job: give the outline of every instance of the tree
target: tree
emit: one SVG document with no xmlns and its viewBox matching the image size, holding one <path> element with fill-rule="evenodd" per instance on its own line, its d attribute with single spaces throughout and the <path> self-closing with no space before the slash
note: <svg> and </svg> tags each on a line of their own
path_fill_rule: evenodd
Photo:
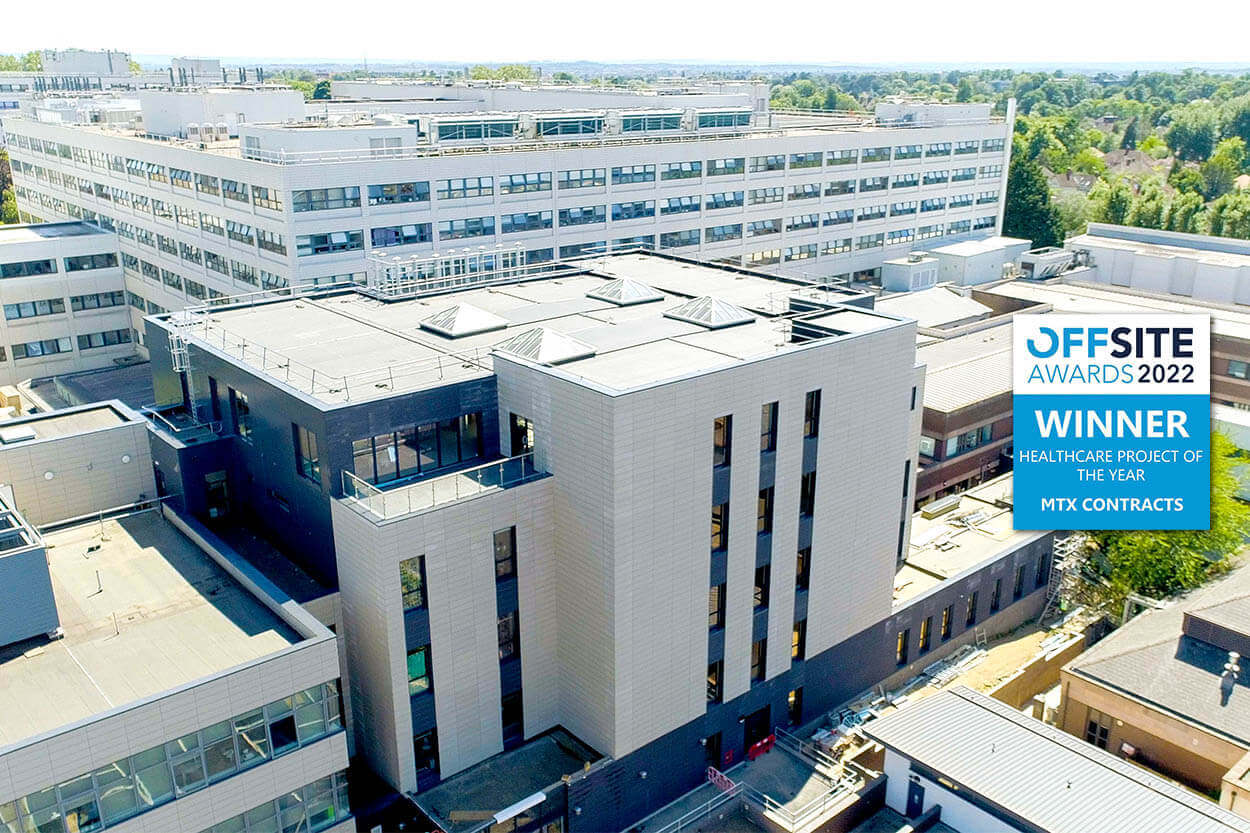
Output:
<svg viewBox="0 0 1250 833">
<path fill-rule="evenodd" d="M 331 82 L 327 79 L 318 80 L 313 88 L 312 99 L 317 100 L 325 100 L 331 98 Z"/>
<path fill-rule="evenodd" d="M 0 191 L 10 187 L 13 185 L 10 162 L 7 150 L 0 149 Z"/>
<path fill-rule="evenodd" d="M 1100 180 L 1090 192 L 1091 210 L 1091 218 L 1095 221 L 1123 225 L 1126 221 L 1133 202 L 1133 193 L 1131 188 L 1121 177 L 1111 182 Z"/>
<path fill-rule="evenodd" d="M 1210 235 L 1246 239 L 1250 239 L 1250 192 L 1242 191 L 1225 194 L 1213 202 L 1208 210 L 1209 224 Z"/>
<path fill-rule="evenodd" d="M 1165 598 L 1200 585 L 1213 575 L 1228 569 L 1234 553 L 1241 549 L 1250 530 L 1250 507 L 1237 500 L 1239 462 L 1236 448 L 1229 438 L 1217 431 L 1211 434 L 1211 521 L 1209 530 L 1143 531 L 1100 531 L 1088 533 L 1101 555 L 1096 560 L 1114 598 L 1121 599 L 1129 593 L 1136 593 L 1155 598 Z"/>
<path fill-rule="evenodd" d="M 21 70 L 28 72 L 40 72 L 43 70 L 42 55 L 39 51 L 31 51 L 22 56 L 21 61 Z"/>
<path fill-rule="evenodd" d="M 1062 231 L 1065 237 L 1085 233 L 1087 224 L 1089 212 L 1089 202 L 1085 196 L 1078 191 L 1071 189 L 1061 189 L 1052 195 L 1052 201 L 1058 214 Z"/>
<path fill-rule="evenodd" d="M 1189 167 L 1184 167 L 1177 165 L 1168 177 L 1168 184 L 1181 193 L 1200 195 L 1206 192 L 1206 183 L 1201 173 L 1196 169 Z"/>
<path fill-rule="evenodd" d="M 1039 164 L 1025 154 L 1014 154 L 1010 163 L 1002 234 L 1031 240 L 1034 247 L 1058 246 L 1063 243 L 1063 231 L 1058 212 L 1051 203 L 1049 186 Z"/>
<path fill-rule="evenodd" d="M 969 76 L 964 76 L 959 82 L 955 100 L 958 102 L 969 102 L 972 100 L 975 90 L 972 80 Z"/>
<path fill-rule="evenodd" d="M 133 75 L 137 75 L 142 73 L 142 68 L 140 64 L 132 59 L 128 61 L 128 66 L 129 72 Z"/>
<path fill-rule="evenodd" d="M 1071 169 L 1077 171 L 1103 177 L 1107 172 L 1107 166 L 1101 154 L 1092 148 L 1085 148 L 1073 157 L 1071 163 Z"/>
<path fill-rule="evenodd" d="M 1208 102 L 1196 101 L 1175 109 L 1170 113 L 1172 122 L 1165 136 L 1168 145 L 1179 158 L 1188 161 L 1203 161 L 1209 157 L 1214 148 L 1218 134 L 1217 114 L 1214 107 Z"/>
<path fill-rule="evenodd" d="M 1221 112 L 1220 123 L 1221 134 L 1225 137 L 1239 137 L 1250 145 L 1250 95 L 1245 95 L 1230 100 L 1225 104 Z"/>
<path fill-rule="evenodd" d="M 1246 142 L 1239 137 L 1232 137 L 1220 141 L 1208 161 L 1203 163 L 1200 170 L 1205 184 L 1204 192 L 1207 199 L 1214 199 L 1232 190 L 1236 178 L 1244 169 L 1246 158 Z"/>
<path fill-rule="evenodd" d="M 19 215 L 14 190 L 11 188 L 5 188 L 0 194 L 0 224 L 15 224 L 19 222 Z"/>
<path fill-rule="evenodd" d="M 1164 220 L 1163 228 L 1170 231 L 1190 233 L 1201 233 L 1201 220 L 1204 207 L 1202 198 L 1198 192 L 1190 192 L 1176 195 L 1169 204 Z"/>
<path fill-rule="evenodd" d="M 1139 195 L 1133 202 L 1130 210 L 1126 218 L 1126 224 L 1132 226 L 1155 229 L 1163 228 L 1167 204 L 1165 195 L 1160 184 L 1153 181 L 1143 187 Z"/>
<path fill-rule="evenodd" d="M 18 57 L 11 55 L 0 55 L 0 71 L 13 72 L 20 71 L 21 67 L 21 63 Z"/>
<path fill-rule="evenodd" d="M 311 100 L 313 96 L 314 86 L 312 82 L 292 79 L 284 82 L 290 87 L 302 93 L 306 101 Z"/>
<path fill-rule="evenodd" d="M 1168 155 L 1169 151 L 1167 144 L 1157 135 L 1152 133 L 1139 143 L 1138 149 L 1156 159 L 1163 159 Z"/>
<path fill-rule="evenodd" d="M 1120 143 L 1120 148 L 1127 150 L 1136 149 L 1137 143 L 1138 120 L 1135 116 L 1126 127 Z"/>
</svg>

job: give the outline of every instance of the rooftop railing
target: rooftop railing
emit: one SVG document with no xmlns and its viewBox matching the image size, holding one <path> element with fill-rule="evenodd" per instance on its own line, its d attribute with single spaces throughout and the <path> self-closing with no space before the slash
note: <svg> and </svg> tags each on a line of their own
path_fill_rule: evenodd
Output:
<svg viewBox="0 0 1250 833">
<path fill-rule="evenodd" d="M 534 466 L 533 452 L 524 454 L 453 472 L 442 476 L 401 485 L 389 484 L 390 488 L 381 488 L 362 479 L 345 469 L 342 473 L 343 497 L 379 520 L 388 520 L 522 483 L 544 474 Z"/>
</svg>

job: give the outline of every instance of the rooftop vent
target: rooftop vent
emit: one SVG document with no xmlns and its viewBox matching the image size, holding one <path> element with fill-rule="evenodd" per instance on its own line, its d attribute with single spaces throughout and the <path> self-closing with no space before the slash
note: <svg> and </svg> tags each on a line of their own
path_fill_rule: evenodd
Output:
<svg viewBox="0 0 1250 833">
<path fill-rule="evenodd" d="M 29 426 L 23 425 L 0 430 L 0 443 L 9 444 L 32 440 L 37 438 L 37 434 L 35 430 Z"/>
<path fill-rule="evenodd" d="M 495 350 L 517 356 L 540 364 L 553 365 L 593 356 L 596 351 L 591 345 L 566 335 L 544 327 L 536 327 L 520 333 L 495 345 Z"/>
<path fill-rule="evenodd" d="M 494 314 L 471 305 L 462 303 L 440 311 L 422 320 L 419 325 L 425 329 L 448 338 L 454 338 L 502 329 L 509 325 L 506 320 Z"/>
<path fill-rule="evenodd" d="M 703 296 L 685 302 L 664 312 L 664 316 L 702 326 L 712 330 L 751 322 L 755 320 L 752 314 L 741 308 L 710 296 Z"/>
<path fill-rule="evenodd" d="M 604 301 L 620 306 L 626 306 L 650 302 L 663 299 L 663 294 L 646 284 L 628 279 L 621 278 L 608 281 L 599 288 L 586 293 L 587 297 Z"/>
</svg>

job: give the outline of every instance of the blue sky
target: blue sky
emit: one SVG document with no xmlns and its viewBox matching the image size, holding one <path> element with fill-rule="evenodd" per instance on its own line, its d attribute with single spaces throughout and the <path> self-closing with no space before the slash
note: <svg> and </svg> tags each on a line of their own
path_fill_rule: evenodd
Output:
<svg viewBox="0 0 1250 833">
<path fill-rule="evenodd" d="M 0 52 L 49 47 L 116 48 L 140 55 L 261 56 L 271 59 L 462 61 L 556 60 L 872 64 L 931 62 L 997 65 L 1043 62 L 1162 62 L 1250 64 L 1244 36 L 1250 23 L 1250 4 L 1228 0 L 1195 4 L 1183 25 L 1170 25 L 1178 11 L 1149 3 L 1104 3 L 1070 0 L 968 0 L 948 2 L 929 0 L 792 0 L 784 3 L 635 0 L 620 3 L 580 0 L 441 2 L 430 0 L 360 4 L 327 0 L 178 5 L 164 0 L 129 0 L 122 4 L 66 0 L 54 6 L 22 2 L 7 3 L 0 29 Z"/>
</svg>

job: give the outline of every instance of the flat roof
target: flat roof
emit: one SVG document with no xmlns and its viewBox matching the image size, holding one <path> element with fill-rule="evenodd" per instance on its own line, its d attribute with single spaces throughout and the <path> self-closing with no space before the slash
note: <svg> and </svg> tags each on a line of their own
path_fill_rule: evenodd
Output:
<svg viewBox="0 0 1250 833">
<path fill-rule="evenodd" d="M 953 782 L 961 793 L 972 793 L 997 806 L 1002 813 L 1021 819 L 1049 833 L 1135 833 L 1146 829 L 1179 833 L 1225 833 L 1250 830 L 1250 821 L 1076 737 L 1020 713 L 1005 704 L 962 686 L 932 695 L 861 727 L 867 737 Z"/>
<path fill-rule="evenodd" d="M 885 296 L 877 300 L 875 309 L 917 320 L 920 327 L 931 328 L 947 328 L 978 319 L 987 318 L 995 314 L 992 308 L 974 299 L 969 291 L 960 291 L 961 288 L 947 285 L 940 285 L 928 289 Z"/>
<path fill-rule="evenodd" d="M 97 405 L 52 411 L 0 422 L 0 450 L 35 440 L 42 440 L 71 435 L 138 422 L 111 405 Z M 26 435 L 24 439 L 5 441 L 4 436 L 9 433 Z"/>
<path fill-rule="evenodd" d="M 931 253 L 961 256 L 970 256 L 997 251 L 1009 246 L 1024 244 L 1029 247 L 1033 244 L 1029 240 L 998 235 L 978 240 L 967 240 L 934 248 Z"/>
<path fill-rule="evenodd" d="M 1208 238 L 1204 235 L 1180 235 L 1175 244 L 1102 234 L 1095 231 L 1074 237 L 1065 243 L 1065 248 L 1074 249 L 1084 246 L 1094 246 L 1165 258 L 1179 258 L 1193 260 L 1204 263 L 1235 267 L 1250 266 L 1250 254 L 1203 247 L 1204 239 L 1219 241 L 1221 238 Z M 1227 244 L 1231 247 L 1240 244 L 1245 246 L 1245 241 L 1229 240 Z M 1154 232 L 1161 237 L 1171 237 L 1173 234 Z"/>
<path fill-rule="evenodd" d="M 186 684 L 286 648 L 301 638 L 155 511 L 86 524 L 44 535 L 55 598 L 64 636 L 58 640 L 32 639 L 0 649 L 0 748 Z"/>
<path fill-rule="evenodd" d="M 586 764 L 599 760 L 602 756 L 565 730 L 558 728 L 530 740 L 518 747 L 490 758 L 445 780 L 415 797 L 419 807 L 450 833 L 462 833 L 486 828 L 494 815 L 560 782 L 563 776 L 580 772 Z"/>
<path fill-rule="evenodd" d="M 1017 548 L 1044 532 L 1013 529 L 1013 474 L 1009 472 L 960 494 L 957 505 L 937 517 L 924 518 L 924 509 L 913 514 L 908 548 L 903 564 L 895 573 L 894 602 L 896 606 L 919 595 L 1007 550 Z"/>
<path fill-rule="evenodd" d="M 85 222 L 63 222 L 53 223 L 10 225 L 0 225 L 0 245 L 8 244 L 36 242 L 54 239 L 93 235 L 104 235 L 109 233 L 96 226 Z"/>
<path fill-rule="evenodd" d="M 832 335 L 898 326 L 901 319 L 866 309 L 837 307 L 849 295 L 759 273 L 646 254 L 623 254 L 587 259 L 569 267 L 578 270 L 434 295 L 385 302 L 357 290 L 230 308 L 208 308 L 187 333 L 191 343 L 210 346 L 253 370 L 331 404 L 354 403 L 486 376 L 493 372 L 493 348 L 520 335 L 538 344 L 553 332 L 569 360 L 557 363 L 559 371 L 598 386 L 621 391 L 799 349 L 805 344 L 789 340 L 790 300 L 831 306 L 812 319 Z M 693 298 L 711 298 L 746 311 L 753 321 L 714 329 L 664 314 Z M 505 325 L 452 338 L 421 326 L 422 320 L 462 305 Z M 590 296 L 615 279 L 633 280 L 655 290 L 656 300 L 622 306 Z"/>
<path fill-rule="evenodd" d="M 1052 305 L 1054 313 L 1123 313 L 1130 312 L 1153 313 L 1165 312 L 1210 314 L 1213 334 L 1250 340 L 1250 311 L 1228 305 L 1175 296 L 1166 296 L 1135 289 L 1113 287 L 1106 284 L 1080 280 L 1081 269 L 1064 274 L 1062 281 L 1042 282 L 1016 280 L 985 287 L 982 291 L 1002 296 Z"/>
</svg>

